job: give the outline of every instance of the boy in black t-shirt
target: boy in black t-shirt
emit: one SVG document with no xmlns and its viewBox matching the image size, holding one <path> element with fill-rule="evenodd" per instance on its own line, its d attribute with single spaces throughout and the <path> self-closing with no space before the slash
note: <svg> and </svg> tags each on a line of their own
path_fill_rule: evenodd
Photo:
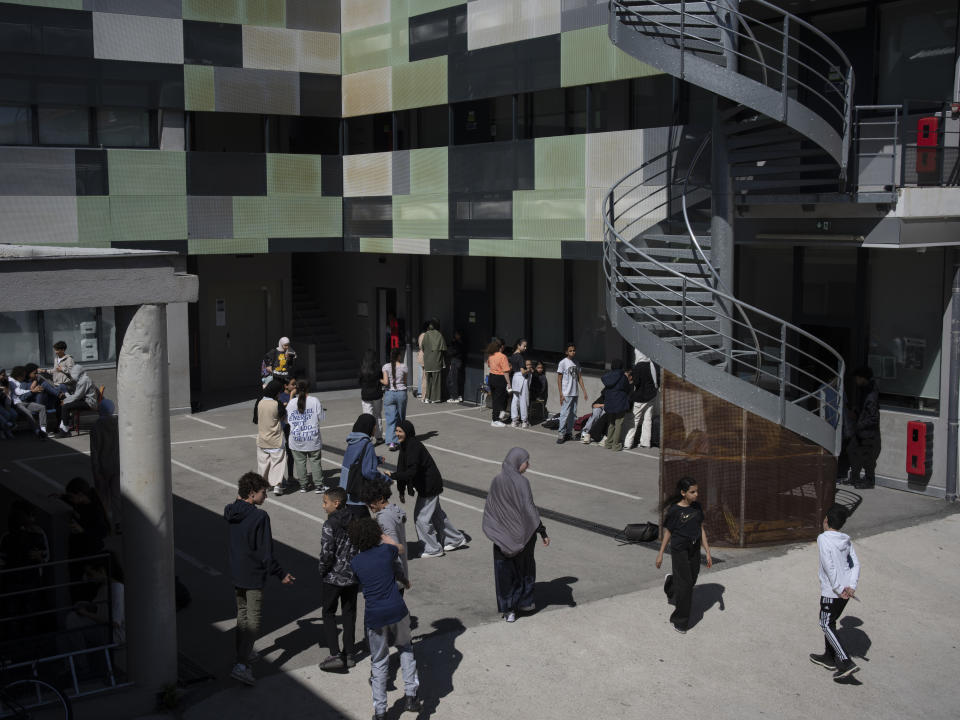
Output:
<svg viewBox="0 0 960 720">
<path fill-rule="evenodd" d="M 665 503 L 666 511 L 663 526 L 663 536 L 660 549 L 656 559 L 656 568 L 661 568 L 664 550 L 669 542 L 673 572 L 665 577 L 664 590 L 669 600 L 674 602 L 675 608 L 669 619 L 678 633 L 685 634 L 688 628 L 693 588 L 699 573 L 701 543 L 706 553 L 707 568 L 712 568 L 712 558 L 703 522 L 704 514 L 701 505 L 697 502 L 698 486 L 692 478 L 684 477 L 678 483 L 676 494 Z"/>
</svg>

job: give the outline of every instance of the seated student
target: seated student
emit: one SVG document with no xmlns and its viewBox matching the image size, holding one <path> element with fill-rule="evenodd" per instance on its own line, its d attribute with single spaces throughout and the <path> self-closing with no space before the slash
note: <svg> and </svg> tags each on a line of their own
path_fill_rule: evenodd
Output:
<svg viewBox="0 0 960 720">
<path fill-rule="evenodd" d="M 12 430 L 15 426 L 19 416 L 17 412 L 14 408 L 14 404 L 10 395 L 9 380 L 5 369 L 0 368 L 0 439 L 13 439 Z"/>
<path fill-rule="evenodd" d="M 26 371 L 24 366 L 16 366 L 11 371 L 9 382 L 10 397 L 13 403 L 14 410 L 31 425 L 34 433 L 41 440 L 47 438 L 47 414 L 45 406 L 28 398 L 32 397 L 26 378 Z M 36 412 L 38 420 L 33 419 Z"/>
<path fill-rule="evenodd" d="M 72 393 L 62 395 L 62 413 L 61 432 L 69 434 L 74 412 L 79 409 L 84 408 L 99 410 L 99 393 L 97 389 L 83 367 L 75 364 L 74 369 L 76 385 Z"/>
<path fill-rule="evenodd" d="M 365 602 L 364 620 L 371 659 L 371 682 L 374 710 L 374 720 L 385 720 L 387 709 L 387 689 L 390 645 L 396 646 L 400 652 L 400 662 L 405 694 L 404 711 L 419 712 L 422 706 L 418 698 L 419 680 L 410 633 L 410 619 L 409 612 L 398 590 L 397 581 L 409 589 L 410 585 L 397 561 L 398 551 L 393 545 L 381 543 L 381 527 L 371 518 L 355 520 L 348 530 L 351 542 L 359 552 L 351 561 L 351 566 L 360 584 Z"/>
<path fill-rule="evenodd" d="M 581 443 L 588 445 L 592 442 L 591 431 L 598 420 L 605 415 L 604 406 L 604 392 L 602 391 L 592 404 L 592 409 L 590 418 L 585 422 L 581 430 Z"/>
</svg>

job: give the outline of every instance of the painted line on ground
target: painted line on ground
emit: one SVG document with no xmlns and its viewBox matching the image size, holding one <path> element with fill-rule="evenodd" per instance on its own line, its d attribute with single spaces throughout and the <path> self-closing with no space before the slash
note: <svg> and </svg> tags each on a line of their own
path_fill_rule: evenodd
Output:
<svg viewBox="0 0 960 720">
<path fill-rule="evenodd" d="M 173 441 L 169 444 L 174 445 L 181 445 L 202 442 L 208 442 L 222 440 L 245 439 L 256 439 L 257 435 L 255 434 L 246 434 L 244 435 L 237 435 L 220 437 L 206 438 L 197 438 L 189 440 Z"/>
<path fill-rule="evenodd" d="M 179 549 L 175 549 L 175 555 L 189 564 L 209 575 L 215 577 L 223 575 L 220 571 L 206 564 L 194 557 L 186 553 Z"/>
<path fill-rule="evenodd" d="M 544 477 L 605 492 L 638 501 L 642 499 L 640 496 L 635 495 L 588 483 L 574 480 L 551 474 L 528 469 L 527 473 Z M 447 449 L 430 443 L 424 443 L 425 447 L 443 452 L 454 454 L 481 462 L 497 465 L 502 465 L 502 461 L 484 458 L 459 451 Z"/>
<path fill-rule="evenodd" d="M 39 478 L 48 484 L 51 488 L 59 493 L 63 492 L 65 485 L 64 483 L 59 483 L 55 480 L 44 473 L 29 466 L 26 460 L 15 460 L 14 463 L 24 471 Z"/>
<path fill-rule="evenodd" d="M 404 417 L 410 418 L 417 417 L 421 417 L 439 414 L 447 414 L 453 412 L 449 410 L 443 410 L 441 411 L 436 411 L 408 414 Z M 330 425 L 321 425 L 319 430 L 333 429 L 345 427 L 352 427 L 356 421 L 352 422 Z"/>
<path fill-rule="evenodd" d="M 226 430 L 227 427 L 212 422 L 190 414 L 186 414 L 185 417 L 194 421 L 209 425 L 222 430 Z"/>
<path fill-rule="evenodd" d="M 524 432 L 528 432 L 547 437 L 554 437 L 553 431 L 538 430 L 533 428 L 512 428 L 511 426 L 510 430 L 514 431 L 518 430 Z M 456 416 L 471 420 L 483 422 L 489 425 L 489 421 L 482 417 L 477 417 L 452 410 L 448 410 L 447 413 Z M 625 449 L 621 452 L 624 452 L 641 457 L 655 460 L 659 460 L 659 456 L 645 453 L 634 450 L 629 450 Z"/>
</svg>

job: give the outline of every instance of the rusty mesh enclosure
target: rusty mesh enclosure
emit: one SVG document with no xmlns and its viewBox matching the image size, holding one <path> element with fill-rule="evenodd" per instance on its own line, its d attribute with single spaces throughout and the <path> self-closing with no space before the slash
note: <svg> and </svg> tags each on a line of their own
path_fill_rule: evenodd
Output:
<svg viewBox="0 0 960 720">
<path fill-rule="evenodd" d="M 825 510 L 834 502 L 837 459 L 818 445 L 777 424 L 757 416 L 669 373 L 664 370 L 661 397 L 661 458 L 660 491 L 661 502 L 674 493 L 679 479 L 687 475 L 696 480 L 699 488 L 699 501 L 704 508 L 708 538 L 711 545 L 740 547 L 784 543 L 813 539 L 820 531 Z"/>
</svg>

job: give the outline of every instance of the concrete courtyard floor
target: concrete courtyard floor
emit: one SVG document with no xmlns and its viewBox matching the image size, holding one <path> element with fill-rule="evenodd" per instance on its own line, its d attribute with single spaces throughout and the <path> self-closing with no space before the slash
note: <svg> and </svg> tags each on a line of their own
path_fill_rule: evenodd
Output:
<svg viewBox="0 0 960 720">
<path fill-rule="evenodd" d="M 960 624 L 954 609 L 960 581 L 950 557 L 960 542 L 960 520 L 942 500 L 883 489 L 862 491 L 863 502 L 845 528 L 854 536 L 863 566 L 859 603 L 851 603 L 841 631 L 863 667 L 855 682 L 839 685 L 806 658 L 823 647 L 817 623 L 817 557 L 814 543 L 745 550 L 716 548 L 714 569 L 703 569 L 694 598 L 696 624 L 685 637 L 671 630 L 653 545 L 620 545 L 610 536 L 628 523 L 657 519 L 657 449 L 615 453 L 574 443 L 557 446 L 548 431 L 490 428 L 488 413 L 466 406 L 421 404 L 411 398 L 407 413 L 439 464 L 447 486 L 440 503 L 473 542 L 441 559 L 420 559 L 411 517 L 408 523 L 412 590 L 405 597 L 416 624 L 414 635 L 425 708 L 420 718 L 634 717 L 640 712 L 696 712 L 718 717 L 799 717 L 830 713 L 867 717 L 957 717 L 954 682 Z M 321 673 L 315 665 L 323 656 L 316 561 L 323 513 L 319 495 L 296 493 L 268 500 L 278 559 L 298 579 L 294 587 L 268 586 L 256 686 L 248 689 L 230 680 L 235 609 L 227 569 L 223 507 L 234 499 L 237 476 L 256 465 L 250 402 L 171 419 L 177 573 L 191 591 L 194 603 L 178 615 L 179 651 L 214 678 L 188 688 L 182 712 L 184 718 L 365 718 L 371 716 L 367 659 L 346 675 Z M 530 480 L 553 544 L 538 548 L 537 611 L 509 626 L 498 616 L 493 592 L 491 546 L 480 530 L 483 496 L 508 449 L 518 444 L 531 452 Z M 40 483 L 54 490 L 75 475 L 89 475 L 88 438 L 84 436 L 42 444 L 26 438 L 0 446 L 0 464 L 5 482 Z M 327 412 L 324 428 L 324 466 L 331 476 L 338 472 L 346 437 L 360 408 L 357 391 L 320 394 Z M 76 702 L 76 720 L 136 717 L 146 709 L 120 694 Z M 390 693 L 391 704 L 402 700 L 402 685 Z M 391 468 L 396 454 L 377 448 Z"/>
</svg>

